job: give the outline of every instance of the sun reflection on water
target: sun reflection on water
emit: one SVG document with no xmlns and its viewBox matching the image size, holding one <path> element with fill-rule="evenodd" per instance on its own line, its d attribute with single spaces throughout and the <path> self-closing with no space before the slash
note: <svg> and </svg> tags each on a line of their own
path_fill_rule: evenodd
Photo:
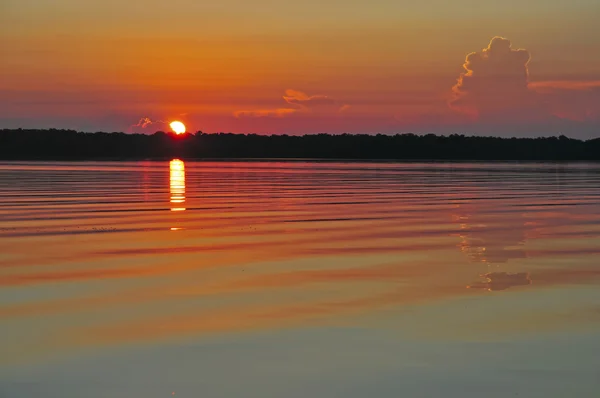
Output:
<svg viewBox="0 0 600 398">
<path fill-rule="evenodd" d="M 185 201 L 185 166 L 184 162 L 178 159 L 173 159 L 170 163 L 170 195 L 171 211 L 183 211 L 187 209 L 184 207 Z"/>
</svg>

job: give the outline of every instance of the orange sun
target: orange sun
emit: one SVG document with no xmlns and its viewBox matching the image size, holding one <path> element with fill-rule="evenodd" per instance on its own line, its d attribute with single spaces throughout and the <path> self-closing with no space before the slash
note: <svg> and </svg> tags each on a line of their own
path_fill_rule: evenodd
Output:
<svg viewBox="0 0 600 398">
<path fill-rule="evenodd" d="M 186 128 L 184 124 L 182 122 L 178 121 L 174 121 L 170 123 L 170 126 L 173 132 L 178 135 L 183 134 L 186 132 Z"/>
</svg>

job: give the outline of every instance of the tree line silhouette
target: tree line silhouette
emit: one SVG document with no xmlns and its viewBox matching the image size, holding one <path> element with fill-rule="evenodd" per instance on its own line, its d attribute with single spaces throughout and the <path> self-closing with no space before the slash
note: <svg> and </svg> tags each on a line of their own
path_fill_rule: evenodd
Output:
<svg viewBox="0 0 600 398">
<path fill-rule="evenodd" d="M 154 159 L 169 159 L 176 157 L 187 159 L 230 158 L 296 158 L 341 159 L 438 160 L 527 160 L 540 161 L 563 160 L 600 160 L 600 138 L 585 141 L 566 137 L 522 138 L 510 138 L 467 136 L 455 134 L 446 136 L 430 134 L 423 135 L 409 134 L 386 135 L 382 134 L 314 134 L 299 136 L 219 133 L 209 134 L 200 132 L 176 136 L 170 133 L 158 132 L 150 135 L 100 132 L 88 133 L 66 130 L 2 129 L 0 133 L 0 160 L 65 160 Z"/>
</svg>

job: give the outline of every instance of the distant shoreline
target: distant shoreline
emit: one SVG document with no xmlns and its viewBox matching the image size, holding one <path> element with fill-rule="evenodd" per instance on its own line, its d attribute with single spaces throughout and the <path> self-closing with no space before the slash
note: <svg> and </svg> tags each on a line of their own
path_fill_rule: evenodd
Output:
<svg viewBox="0 0 600 398">
<path fill-rule="evenodd" d="M 57 130 L 5 129 L 0 131 L 0 160 L 29 161 L 80 161 L 169 160 L 177 157 L 186 160 L 219 161 L 329 161 L 394 163 L 399 162 L 476 162 L 480 161 L 513 162 L 600 161 L 600 138 L 585 141 L 566 137 L 522 138 L 507 138 L 454 135 L 414 134 L 378 135 L 358 134 L 313 134 L 301 136 L 218 133 L 212 134 L 199 133 L 181 136 L 160 132 L 151 135 L 116 133 L 86 133 L 69 130 Z"/>
<path fill-rule="evenodd" d="M 187 162 L 206 163 L 224 163 L 233 162 L 256 163 L 262 162 L 265 163 L 338 163 L 377 164 L 437 164 L 441 165 L 445 164 L 450 165 L 483 163 L 490 164 L 521 164 L 525 165 L 546 164 L 581 164 L 596 163 L 600 164 L 600 160 L 529 160 L 525 159 L 515 160 L 466 159 L 355 159 L 329 158 L 210 158 L 176 157 L 152 158 L 42 158 L 13 158 L 9 159 L 5 158 L 0 158 L 0 163 L 10 164 L 27 163 L 64 163 L 87 162 L 93 163 L 128 162 L 145 162 L 162 163 L 171 161 L 177 159 Z"/>
</svg>

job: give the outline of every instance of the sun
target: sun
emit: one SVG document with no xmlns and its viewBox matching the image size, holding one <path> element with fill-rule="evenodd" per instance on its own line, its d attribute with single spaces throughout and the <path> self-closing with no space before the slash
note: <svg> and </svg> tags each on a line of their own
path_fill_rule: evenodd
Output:
<svg viewBox="0 0 600 398">
<path fill-rule="evenodd" d="M 186 132 L 186 128 L 184 124 L 182 122 L 178 121 L 174 121 L 170 123 L 170 126 L 173 132 L 178 135 L 183 134 Z"/>
</svg>

